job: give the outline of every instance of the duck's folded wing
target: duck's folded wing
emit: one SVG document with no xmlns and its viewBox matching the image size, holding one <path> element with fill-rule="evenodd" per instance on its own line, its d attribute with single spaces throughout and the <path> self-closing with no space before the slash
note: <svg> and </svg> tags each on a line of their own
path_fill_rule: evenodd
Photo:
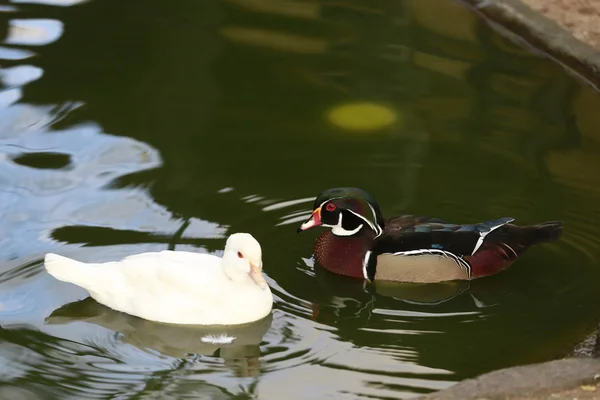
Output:
<svg viewBox="0 0 600 400">
<path fill-rule="evenodd" d="M 508 217 L 471 225 L 459 225 L 436 222 L 421 223 L 402 229 L 387 231 L 376 240 L 373 250 L 378 254 L 389 253 L 393 254 L 400 253 L 436 250 L 452 253 L 459 256 L 470 256 L 478 250 L 487 235 L 496 229 L 514 220 Z"/>
<path fill-rule="evenodd" d="M 402 230 L 406 230 L 414 227 L 418 225 L 437 224 L 446 224 L 446 222 L 440 219 L 436 218 L 429 217 L 416 215 L 402 215 L 389 218 L 385 222 L 385 232 L 390 233 L 394 232 L 397 233 Z"/>
<path fill-rule="evenodd" d="M 512 221 L 511 217 L 473 225 L 457 225 L 433 222 L 415 225 L 405 229 L 387 232 L 376 240 L 371 252 L 367 253 L 364 262 L 364 272 L 367 279 L 394 280 L 408 282 L 433 282 L 460 279 L 468 279 L 472 276 L 471 265 L 464 258 L 472 255 L 479 249 L 486 236 L 496 229 Z"/>
<path fill-rule="evenodd" d="M 146 289 L 157 291 L 196 288 L 200 290 L 199 286 L 211 287 L 211 282 L 220 277 L 220 258 L 212 255 L 187 252 L 165 250 L 160 252 L 144 253 L 127 257 L 120 261 L 119 269 L 128 285 L 143 285 Z"/>
</svg>

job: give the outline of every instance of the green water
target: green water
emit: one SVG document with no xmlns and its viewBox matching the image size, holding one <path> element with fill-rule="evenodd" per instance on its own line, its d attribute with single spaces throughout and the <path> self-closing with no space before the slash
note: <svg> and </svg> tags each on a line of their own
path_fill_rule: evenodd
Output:
<svg viewBox="0 0 600 400">
<path fill-rule="evenodd" d="M 0 398 L 49 399 L 307 399 L 408 398 L 451 386 L 459 380 L 498 368 L 555 358 L 569 353 L 599 317 L 600 118 L 598 97 L 548 60 L 504 40 L 459 4 L 445 0 L 382 1 L 270 0 L 31 1 L 0 4 L 0 82 L 0 201 L 3 211 L 0 220 Z M 533 248 L 506 272 L 470 283 L 431 286 L 369 285 L 333 276 L 312 264 L 312 244 L 317 232 L 296 233 L 297 226 L 309 215 L 313 198 L 324 188 L 349 185 L 361 187 L 376 196 L 386 216 L 402 213 L 431 215 L 459 223 L 511 216 L 523 224 L 559 219 L 566 225 L 562 240 Z M 55 280 L 42 270 L 41 257 L 50 251 L 88 261 L 104 261 L 143 251 L 171 248 L 220 253 L 228 234 L 249 231 L 263 244 L 265 274 L 276 298 L 271 318 L 235 332 L 234 343 L 220 347 L 201 342 L 207 331 L 151 323 L 108 310 L 88 298 L 82 289 Z M 394 113 L 397 122 L 374 130 L 353 130 L 329 121 L 331 110 L 356 102 L 381 104 Z"/>
</svg>

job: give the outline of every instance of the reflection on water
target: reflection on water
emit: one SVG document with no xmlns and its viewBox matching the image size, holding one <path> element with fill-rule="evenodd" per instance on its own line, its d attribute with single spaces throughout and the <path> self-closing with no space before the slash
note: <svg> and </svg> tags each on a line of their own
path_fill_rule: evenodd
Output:
<svg viewBox="0 0 600 400">
<path fill-rule="evenodd" d="M 119 333 L 118 340 L 135 346 L 144 351 L 151 349 L 161 354 L 176 358 L 184 358 L 191 354 L 211 356 L 219 350 L 219 356 L 227 362 L 233 363 L 237 360 L 244 359 L 245 363 L 243 371 L 238 371 L 241 376 L 255 376 L 259 373 L 257 369 L 260 352 L 259 345 L 263 337 L 272 324 L 272 314 L 254 323 L 239 326 L 215 328 L 205 327 L 194 327 L 155 323 L 114 311 L 97 303 L 89 297 L 85 300 L 75 303 L 71 303 L 56 311 L 45 320 L 49 324 L 68 324 L 69 331 L 76 330 L 72 323 L 83 322 L 101 327 Z"/>
<path fill-rule="evenodd" d="M 7 36 L 3 43 L 10 44 L 36 46 L 47 45 L 57 40 L 62 35 L 63 25 L 60 21 L 49 19 L 11 19 L 9 22 L 9 28 Z"/>
<path fill-rule="evenodd" d="M 598 96 L 546 60 L 517 47 L 490 30 L 461 5 L 446 0 L 362 1 L 265 0 L 141 1 L 14 0 L 0 7 L 0 229 L 0 350 L 2 382 L 0 398 L 234 398 L 408 398 L 450 386 L 458 380 L 501 367 L 549 359 L 567 353 L 597 320 L 600 232 L 595 221 L 600 214 Z M 436 216 L 454 222 L 473 222 L 511 215 L 521 224 L 561 218 L 566 227 L 561 241 L 538 246 L 503 274 L 475 281 L 429 285 L 371 284 L 332 275 L 314 265 L 311 252 L 314 235 L 295 235 L 297 222 L 307 219 L 314 196 L 329 186 L 359 186 L 376 196 L 386 217 L 403 212 Z M 263 245 L 265 274 L 276 298 L 272 317 L 226 333 L 156 324 L 109 310 L 89 299 L 81 288 L 55 280 L 44 272 L 41 260 L 50 251 L 87 261 L 109 261 L 134 253 L 170 248 L 219 254 L 228 233 L 250 231 Z"/>
</svg>

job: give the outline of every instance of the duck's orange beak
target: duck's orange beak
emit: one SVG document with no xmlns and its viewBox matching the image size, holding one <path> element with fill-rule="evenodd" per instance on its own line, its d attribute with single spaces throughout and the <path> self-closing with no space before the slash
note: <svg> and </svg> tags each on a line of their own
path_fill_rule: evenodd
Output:
<svg viewBox="0 0 600 400">
<path fill-rule="evenodd" d="M 251 269 L 250 270 L 249 275 L 254 282 L 262 289 L 264 289 L 267 287 L 267 283 L 262 274 L 262 270 L 261 266 L 256 264 L 251 261 L 250 260 L 250 265 Z"/>
<path fill-rule="evenodd" d="M 319 207 L 312 212 L 312 214 L 311 218 L 300 226 L 297 231 L 298 233 L 321 225 L 322 224 L 321 219 L 321 207 Z"/>
</svg>

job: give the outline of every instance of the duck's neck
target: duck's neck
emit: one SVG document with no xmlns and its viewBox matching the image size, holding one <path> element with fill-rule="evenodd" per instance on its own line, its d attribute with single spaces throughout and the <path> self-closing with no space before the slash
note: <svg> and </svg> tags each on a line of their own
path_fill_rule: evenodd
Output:
<svg viewBox="0 0 600 400">
<path fill-rule="evenodd" d="M 315 260 L 324 268 L 332 272 L 340 275 L 344 275 L 356 278 L 364 278 L 363 269 L 363 262 L 366 252 L 370 250 L 375 235 L 370 229 L 362 229 L 357 234 L 350 236 L 336 236 L 329 230 L 322 233 L 315 242 L 314 249 Z"/>
</svg>

